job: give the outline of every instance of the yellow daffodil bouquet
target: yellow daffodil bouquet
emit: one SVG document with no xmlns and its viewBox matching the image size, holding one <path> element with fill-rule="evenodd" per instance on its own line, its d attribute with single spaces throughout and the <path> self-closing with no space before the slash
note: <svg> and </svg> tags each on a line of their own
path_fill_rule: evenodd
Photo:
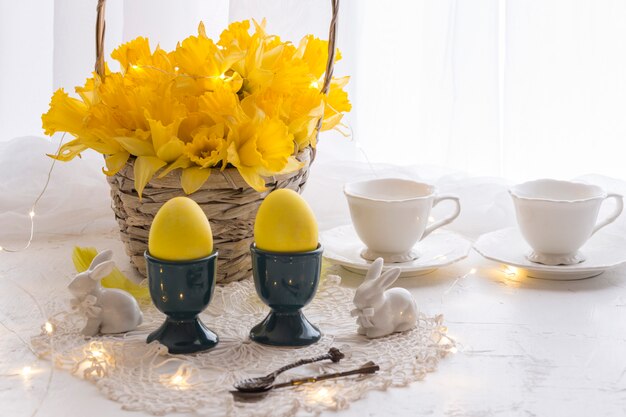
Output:
<svg viewBox="0 0 626 417">
<path fill-rule="evenodd" d="M 326 94 L 320 93 L 328 57 L 328 42 L 306 35 L 297 46 L 265 31 L 263 23 L 244 21 L 230 24 L 216 43 L 206 35 L 203 24 L 199 24 L 198 35 L 186 38 L 171 51 L 150 47 L 148 39 L 140 37 L 118 47 L 111 55 L 121 66 L 120 72 L 113 72 L 106 66 L 102 77 L 96 73 L 81 87 L 76 87 L 77 98 L 71 97 L 62 89 L 55 91 L 48 112 L 41 116 L 45 133 L 67 132 L 75 138 L 62 146 L 54 158 L 67 162 L 90 148 L 104 155 L 106 175 L 113 176 L 133 158 L 135 188 L 140 196 L 148 182 L 155 176 L 162 177 L 174 170 L 182 170 L 181 185 L 186 194 L 194 193 L 207 181 L 213 168 L 235 167 L 247 184 L 259 192 L 265 189 L 265 177 L 297 171 L 303 166 L 295 157 L 304 147 L 316 147 L 317 124 L 322 120 L 321 131 L 337 128 L 344 114 L 352 108 L 344 89 L 349 77 L 333 78 Z"/>
</svg>

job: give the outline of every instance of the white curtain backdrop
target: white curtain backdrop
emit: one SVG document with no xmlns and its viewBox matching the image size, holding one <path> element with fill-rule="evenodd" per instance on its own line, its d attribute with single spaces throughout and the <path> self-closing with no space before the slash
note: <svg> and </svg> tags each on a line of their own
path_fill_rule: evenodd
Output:
<svg viewBox="0 0 626 417">
<path fill-rule="evenodd" d="M 336 73 L 353 75 L 349 90 L 355 109 L 347 118 L 355 143 L 343 140 L 338 135 L 327 135 L 319 152 L 332 159 L 357 159 L 366 157 L 375 162 L 445 166 L 475 175 L 501 176 L 515 180 L 545 176 L 566 178 L 591 172 L 623 178 L 626 129 L 626 2 L 619 0 L 437 0 L 343 0 L 339 43 L 345 58 Z M 0 0 L 0 141 L 26 135 L 41 135 L 40 114 L 46 110 L 52 90 L 61 86 L 70 91 L 92 71 L 94 51 L 95 0 Z M 142 34 L 153 42 L 172 49 L 178 40 L 195 31 L 198 22 L 203 19 L 210 35 L 217 36 L 228 21 L 267 17 L 269 29 L 295 41 L 308 32 L 325 38 L 331 6 L 327 0 L 108 0 L 106 50 Z"/>
<path fill-rule="evenodd" d="M 362 175 L 400 175 L 439 181 L 445 188 L 477 199 L 469 214 L 489 216 L 499 225 L 511 222 L 509 201 L 504 191 L 507 183 L 541 177 L 574 178 L 588 173 L 625 180 L 626 127 L 626 2 L 622 0 L 342 0 L 338 43 L 344 57 L 335 70 L 337 75 L 352 75 L 348 90 L 355 108 L 344 120 L 354 134 L 349 140 L 336 133 L 322 135 L 310 191 L 326 195 L 324 187 L 335 190 L 337 199 L 342 200 L 339 183 Z M 40 117 L 46 110 L 53 90 L 62 87 L 71 92 L 93 69 L 96 0 L 0 0 L 0 222 L 11 230 L 28 226 L 23 214 L 43 184 L 50 161 L 43 154 L 54 151 L 57 142 L 43 139 Z M 106 54 L 119 44 L 140 35 L 171 49 L 177 41 L 195 32 L 199 21 L 204 21 L 209 34 L 216 37 L 229 21 L 267 17 L 269 31 L 296 42 L 307 32 L 326 38 L 330 13 L 330 0 L 107 0 Z M 111 221 L 106 185 L 99 171 L 103 161 L 98 155 L 85 153 L 83 160 L 58 165 L 41 212 L 71 213 L 73 232 L 80 224 L 81 215 L 92 220 L 88 207 L 105 207 L 99 216 Z M 314 202 L 330 222 L 345 221 L 345 206 L 333 212 L 328 204 Z M 626 182 L 589 177 L 620 191 Z M 392 169 L 379 163 L 412 167 Z M 470 232 L 471 224 L 458 225 Z M 95 196 L 86 199 L 85 189 Z"/>
</svg>

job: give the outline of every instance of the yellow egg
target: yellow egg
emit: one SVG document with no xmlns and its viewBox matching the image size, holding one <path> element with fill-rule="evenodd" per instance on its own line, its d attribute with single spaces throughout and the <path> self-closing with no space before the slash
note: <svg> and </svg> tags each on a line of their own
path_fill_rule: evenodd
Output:
<svg viewBox="0 0 626 417">
<path fill-rule="evenodd" d="M 149 252 L 151 256 L 163 260 L 178 261 L 191 260 L 205 257 L 213 253 L 213 240 L 211 228 L 208 219 L 198 204 L 190 198 L 184 197 L 175 197 L 166 202 L 158 211 L 153 221 L 149 234 Z"/>
<path fill-rule="evenodd" d="M 316 249 L 318 244 L 318 228 L 314 213 L 304 199 L 295 191 L 288 189 L 280 189 L 270 193 L 261 204 L 256 217 L 254 229 L 254 236 L 256 245 L 259 249 L 272 252 L 304 252 Z"/>
</svg>

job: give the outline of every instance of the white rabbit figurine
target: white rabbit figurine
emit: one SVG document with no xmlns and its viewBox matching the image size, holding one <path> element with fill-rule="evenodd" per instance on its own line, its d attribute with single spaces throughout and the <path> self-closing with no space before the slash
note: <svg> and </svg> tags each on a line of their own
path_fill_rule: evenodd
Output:
<svg viewBox="0 0 626 417">
<path fill-rule="evenodd" d="M 415 327 L 417 320 L 417 308 L 415 300 L 409 291 L 403 288 L 394 288 L 387 290 L 396 280 L 400 274 L 400 268 L 392 268 L 381 275 L 383 268 L 383 258 L 377 258 L 370 267 L 364 281 L 357 289 L 353 301 L 356 307 L 350 314 L 357 317 L 358 333 L 370 338 L 376 338 L 388 335 L 392 333 L 405 331 Z"/>
<path fill-rule="evenodd" d="M 74 297 L 71 301 L 72 307 L 84 313 L 87 317 L 87 322 L 81 333 L 87 336 L 94 336 L 99 333 L 107 334 L 129 332 L 141 324 L 143 318 L 142 313 L 135 298 L 125 291 L 117 289 L 102 288 L 100 280 L 111 273 L 115 265 L 112 259 L 112 250 L 106 250 L 98 254 L 93 260 L 88 270 L 76 275 L 68 287 Z"/>
</svg>

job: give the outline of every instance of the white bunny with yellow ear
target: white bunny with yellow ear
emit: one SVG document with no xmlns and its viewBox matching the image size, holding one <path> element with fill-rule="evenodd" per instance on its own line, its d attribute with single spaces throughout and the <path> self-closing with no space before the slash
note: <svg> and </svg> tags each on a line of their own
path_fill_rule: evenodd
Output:
<svg viewBox="0 0 626 417">
<path fill-rule="evenodd" d="M 93 260 L 88 270 L 76 275 L 68 287 L 74 297 L 71 301 L 71 306 L 86 315 L 87 319 L 86 327 L 81 332 L 87 336 L 94 336 L 99 333 L 121 333 L 133 330 L 142 323 L 143 316 L 138 304 L 134 297 L 125 291 L 118 289 L 102 288 L 100 280 L 110 274 L 115 266 L 112 260 L 112 251 L 107 250 L 98 254 Z"/>
<path fill-rule="evenodd" d="M 385 336 L 395 332 L 401 332 L 414 328 L 416 324 L 418 315 L 416 303 L 410 292 L 403 288 L 394 288 L 388 289 L 400 275 L 400 268 L 393 268 L 383 273 L 383 258 L 377 258 L 370 267 L 364 281 L 357 289 L 353 301 L 356 308 L 350 314 L 357 317 L 358 333 L 371 338 L 375 338 Z"/>
</svg>

